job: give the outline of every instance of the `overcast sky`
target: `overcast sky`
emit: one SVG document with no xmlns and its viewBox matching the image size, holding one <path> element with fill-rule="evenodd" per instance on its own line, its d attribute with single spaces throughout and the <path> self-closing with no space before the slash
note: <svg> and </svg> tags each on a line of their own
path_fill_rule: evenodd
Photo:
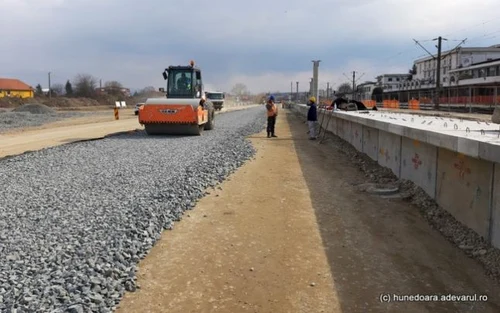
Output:
<svg viewBox="0 0 500 313">
<path fill-rule="evenodd" d="M 377 74 L 407 72 L 415 59 L 427 54 L 411 38 L 418 39 L 431 52 L 437 51 L 431 39 L 441 35 L 450 40 L 443 43 L 443 49 L 454 48 L 463 38 L 469 38 L 464 46 L 487 46 L 500 43 L 500 20 L 498 0 L 310 0 L 306 1 L 286 0 L 255 0 L 249 1 L 227 0 L 142 0 L 0 0 L 2 11 L 0 26 L 2 33 L 0 49 L 0 77 L 18 78 L 33 86 L 39 83 L 46 88 L 48 71 L 52 72 L 52 83 L 62 83 L 80 73 L 88 73 L 104 81 L 117 80 L 133 90 L 147 86 L 162 87 L 164 83 L 161 73 L 168 65 L 188 64 L 190 59 L 194 59 L 203 72 L 205 85 L 229 92 L 234 83 L 245 83 L 252 92 L 290 90 L 290 82 L 299 81 L 299 90 L 306 91 L 312 72 L 312 59 L 320 59 L 320 88 L 325 88 L 327 82 L 337 87 L 356 71 L 360 82 L 373 79 Z"/>
</svg>

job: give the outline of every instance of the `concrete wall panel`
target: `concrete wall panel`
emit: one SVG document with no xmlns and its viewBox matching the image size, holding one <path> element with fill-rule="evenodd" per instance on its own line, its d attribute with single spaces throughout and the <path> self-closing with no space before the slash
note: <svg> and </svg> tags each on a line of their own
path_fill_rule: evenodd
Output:
<svg viewBox="0 0 500 313">
<path fill-rule="evenodd" d="M 347 122 L 348 121 L 346 121 L 342 119 L 338 119 L 337 122 L 337 126 L 338 136 L 342 139 L 344 139 L 346 131 L 345 130 L 345 126 Z"/>
<path fill-rule="evenodd" d="M 343 135 L 343 139 L 349 143 L 352 144 L 351 135 L 351 128 L 353 123 L 350 121 L 344 120 L 343 127 L 343 131 L 344 131 Z"/>
<path fill-rule="evenodd" d="M 388 132 L 383 131 L 379 130 L 378 133 L 378 162 L 381 166 L 389 168 L 396 176 L 400 177 L 401 167 L 401 137 Z"/>
<path fill-rule="evenodd" d="M 492 219 L 492 236 L 491 240 L 494 247 L 500 248 L 500 163 L 495 163 L 493 187 L 492 210 L 493 210 Z"/>
<path fill-rule="evenodd" d="M 362 151 L 367 154 L 370 158 L 376 161 L 378 160 L 379 148 L 379 131 L 380 130 L 365 126 L 363 128 L 363 147 Z"/>
<path fill-rule="evenodd" d="M 333 133 L 337 135 L 338 134 L 338 130 L 337 126 L 338 122 L 339 119 L 335 117 L 330 115 L 332 113 L 328 113 L 325 118 L 325 126 L 328 122 L 328 129 Z"/>
<path fill-rule="evenodd" d="M 438 157 L 436 201 L 441 206 L 458 220 L 472 229 L 485 238 L 489 239 L 490 210 L 491 194 L 491 186 L 493 171 L 493 163 L 486 161 L 472 158 L 443 148 L 439 148 Z"/>
<path fill-rule="evenodd" d="M 413 181 L 417 185 L 423 189 L 431 197 L 435 198 L 436 190 L 437 149 L 437 147 L 404 137 L 402 138 L 401 161 L 401 178 Z"/>
<path fill-rule="evenodd" d="M 336 135 L 337 135 L 337 118 L 331 115 L 331 111 L 327 111 L 326 113 L 320 115 L 322 116 L 318 116 L 318 122 L 323 129 L 326 129 Z"/>
<path fill-rule="evenodd" d="M 355 123 L 351 123 L 351 134 L 350 142 L 358 151 L 362 152 L 363 150 L 363 126 L 360 124 Z"/>
</svg>

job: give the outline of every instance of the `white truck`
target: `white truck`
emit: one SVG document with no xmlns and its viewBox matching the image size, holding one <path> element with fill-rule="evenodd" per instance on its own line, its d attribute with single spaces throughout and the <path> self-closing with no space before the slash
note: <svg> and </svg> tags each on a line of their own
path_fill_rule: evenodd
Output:
<svg viewBox="0 0 500 313">
<path fill-rule="evenodd" d="M 224 92 L 206 91 L 205 94 L 206 98 L 212 102 L 215 110 L 219 110 L 219 111 L 223 108 L 224 104 L 225 96 Z"/>
</svg>

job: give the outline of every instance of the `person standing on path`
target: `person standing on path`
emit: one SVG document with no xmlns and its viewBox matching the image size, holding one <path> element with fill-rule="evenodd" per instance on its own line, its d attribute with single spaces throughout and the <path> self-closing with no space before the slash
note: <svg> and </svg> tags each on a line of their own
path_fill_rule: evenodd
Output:
<svg viewBox="0 0 500 313">
<path fill-rule="evenodd" d="M 309 130 L 309 139 L 312 140 L 316 140 L 317 134 L 316 128 L 317 120 L 317 112 L 316 99 L 313 95 L 312 97 L 310 97 L 308 102 L 307 104 L 309 107 L 307 118 Z"/>
<path fill-rule="evenodd" d="M 278 109 L 274 101 L 275 100 L 273 95 L 271 95 L 268 100 L 268 103 L 266 104 L 267 114 L 267 138 L 276 137 L 275 132 L 275 127 L 276 119 L 278 115 Z"/>
</svg>

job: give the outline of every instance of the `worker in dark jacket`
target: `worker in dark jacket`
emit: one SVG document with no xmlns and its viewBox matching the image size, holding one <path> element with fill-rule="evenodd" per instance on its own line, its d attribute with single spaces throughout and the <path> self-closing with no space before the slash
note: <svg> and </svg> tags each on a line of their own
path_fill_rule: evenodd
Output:
<svg viewBox="0 0 500 313">
<path fill-rule="evenodd" d="M 317 122 L 317 112 L 316 99 L 313 95 L 312 97 L 310 97 L 308 102 L 307 104 L 309 107 L 307 118 L 309 130 L 309 139 L 312 140 L 316 140 L 317 134 L 316 128 Z"/>
<path fill-rule="evenodd" d="M 276 120 L 278 113 L 278 108 L 274 102 L 275 99 L 273 95 L 271 95 L 268 100 L 267 105 L 266 103 L 267 117 L 267 137 L 269 138 L 273 137 L 277 137 L 275 134 L 275 128 Z"/>
</svg>

